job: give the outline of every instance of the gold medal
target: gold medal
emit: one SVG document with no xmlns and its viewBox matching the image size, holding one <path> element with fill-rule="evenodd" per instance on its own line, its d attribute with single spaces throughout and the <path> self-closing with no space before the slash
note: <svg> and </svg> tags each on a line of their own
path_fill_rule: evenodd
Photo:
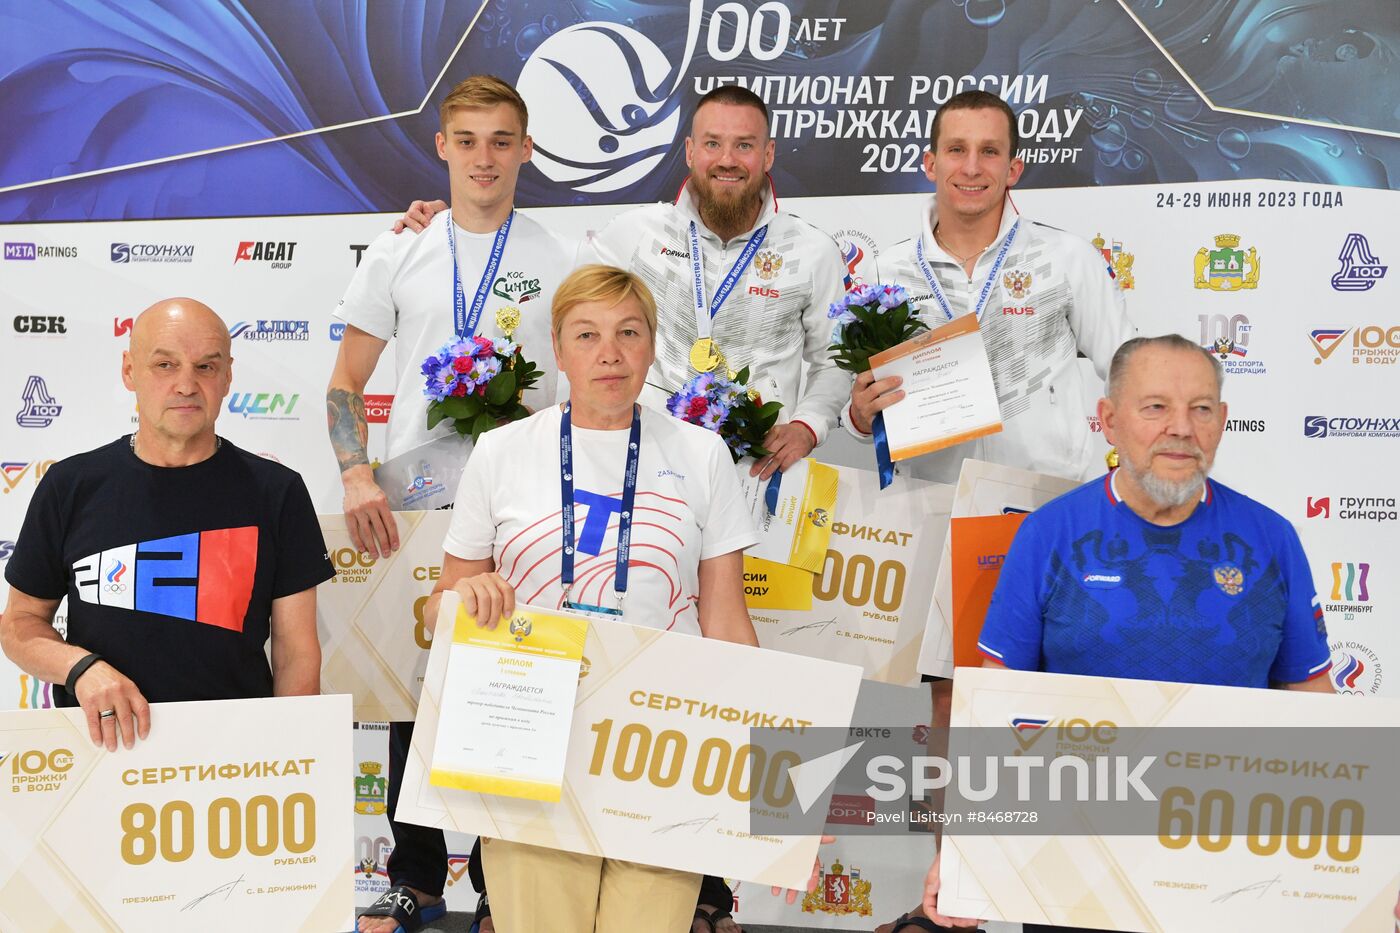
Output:
<svg viewBox="0 0 1400 933">
<path fill-rule="evenodd" d="M 724 357 L 711 338 L 698 338 L 691 347 L 689 358 L 692 366 L 697 372 L 710 372 L 725 363 Z"/>
<path fill-rule="evenodd" d="M 511 339 L 514 331 L 520 326 L 521 314 L 518 308 L 511 306 L 501 306 L 495 313 L 495 319 L 498 327 L 507 339 Z"/>
<path fill-rule="evenodd" d="M 1113 446 L 1105 455 L 1105 461 L 1109 471 L 1118 468 L 1120 460 L 1119 454 L 1117 448 Z"/>
</svg>

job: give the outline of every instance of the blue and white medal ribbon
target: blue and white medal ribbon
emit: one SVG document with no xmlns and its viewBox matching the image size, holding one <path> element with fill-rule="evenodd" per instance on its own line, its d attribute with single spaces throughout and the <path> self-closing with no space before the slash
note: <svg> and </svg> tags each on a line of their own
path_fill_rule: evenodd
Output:
<svg viewBox="0 0 1400 933">
<path fill-rule="evenodd" d="M 618 530 L 614 583 L 617 607 L 612 608 L 573 602 L 570 598 L 574 577 L 575 550 L 573 452 L 571 424 L 571 404 L 565 403 L 561 420 L 560 434 L 561 510 L 563 542 L 561 557 L 561 582 L 564 608 L 615 616 L 622 616 L 622 604 L 627 590 L 631 532 L 638 473 L 640 446 L 640 407 L 635 405 L 629 436 Z"/>
<path fill-rule="evenodd" d="M 450 215 L 447 221 L 447 237 L 453 272 L 454 302 L 454 322 L 456 335 L 460 338 L 468 338 L 476 334 L 482 311 L 499 268 L 515 213 L 513 210 L 495 234 L 488 260 L 472 301 L 468 309 L 460 275 L 455 244 L 455 223 Z"/>
<path fill-rule="evenodd" d="M 719 361 L 711 336 L 713 319 L 751 263 L 766 237 L 767 224 L 755 230 L 734 264 L 723 278 L 711 300 L 707 302 L 705 296 L 703 259 L 697 224 L 692 220 L 689 225 L 690 254 L 692 269 L 693 308 L 695 317 L 697 338 L 691 349 L 691 363 L 699 371 L 704 372 L 715 368 Z"/>
<path fill-rule="evenodd" d="M 995 260 L 983 285 L 973 312 L 980 323 L 992 289 L 995 287 L 998 273 L 1004 262 L 1018 231 L 1020 221 L 1016 220 L 1013 224 L 997 254 Z M 938 304 L 948 322 L 954 320 L 954 314 L 942 288 L 924 256 L 922 231 L 916 239 L 916 260 L 919 268 L 930 288 L 934 299 Z"/>
</svg>

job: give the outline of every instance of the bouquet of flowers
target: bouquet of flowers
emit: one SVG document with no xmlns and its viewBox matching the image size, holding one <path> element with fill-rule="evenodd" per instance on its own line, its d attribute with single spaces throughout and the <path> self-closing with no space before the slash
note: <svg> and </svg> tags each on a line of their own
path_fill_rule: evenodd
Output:
<svg viewBox="0 0 1400 933">
<path fill-rule="evenodd" d="M 530 412 L 520 401 L 524 391 L 533 386 L 542 375 L 542 371 L 523 357 L 519 346 L 508 337 L 494 340 L 479 335 L 454 339 L 424 361 L 421 370 L 426 382 L 424 394 L 432 400 L 428 406 L 427 426 L 430 431 L 444 420 L 451 419 L 458 434 L 477 440 L 482 433 L 499 425 L 526 417 Z"/>
<path fill-rule="evenodd" d="M 870 285 L 862 284 L 846 293 L 841 300 L 829 306 L 828 316 L 835 321 L 830 349 L 837 367 L 858 374 L 870 368 L 869 357 L 900 344 L 928 328 L 912 311 L 905 288 L 897 285 Z"/>
<path fill-rule="evenodd" d="M 841 300 L 829 306 L 828 317 L 835 321 L 830 349 L 837 367 L 858 374 L 870 369 L 870 357 L 898 345 L 928 329 L 910 307 L 907 291 L 899 285 L 872 285 L 862 284 L 846 293 Z M 893 482 L 894 468 L 889 449 L 883 412 L 875 414 L 872 426 L 880 488 L 887 488 Z"/>
<path fill-rule="evenodd" d="M 761 443 L 777 421 L 781 403 L 776 401 L 765 403 L 756 391 L 747 387 L 750 369 L 746 368 L 728 377 L 715 372 L 701 372 L 668 399 L 668 410 L 676 417 L 718 433 L 727 445 L 736 463 L 744 457 L 762 458 L 770 453 Z"/>
</svg>

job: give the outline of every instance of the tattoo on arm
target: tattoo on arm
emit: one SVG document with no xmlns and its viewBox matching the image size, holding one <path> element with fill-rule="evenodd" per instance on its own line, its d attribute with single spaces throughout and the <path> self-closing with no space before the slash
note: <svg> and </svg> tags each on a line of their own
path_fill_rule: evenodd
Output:
<svg viewBox="0 0 1400 933">
<path fill-rule="evenodd" d="M 351 467 L 369 464 L 366 449 L 368 430 L 363 396 L 343 389 L 331 388 L 326 394 L 329 435 L 342 473 Z"/>
</svg>

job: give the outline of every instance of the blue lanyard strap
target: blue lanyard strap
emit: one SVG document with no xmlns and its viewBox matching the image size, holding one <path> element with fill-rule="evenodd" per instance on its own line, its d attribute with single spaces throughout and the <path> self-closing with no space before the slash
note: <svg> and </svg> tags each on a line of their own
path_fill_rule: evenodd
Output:
<svg viewBox="0 0 1400 933">
<path fill-rule="evenodd" d="M 1010 229 L 998 253 L 981 290 L 974 312 L 976 318 L 980 322 L 992 289 L 996 284 L 998 272 L 1002 266 L 1019 229 L 1019 219 Z M 920 270 L 928 284 L 947 321 L 953 320 L 954 314 L 944 292 L 925 258 L 923 247 L 922 231 L 916 239 L 916 259 Z"/>
<path fill-rule="evenodd" d="M 698 336 L 705 339 L 711 333 L 710 323 L 751 263 L 766 237 L 767 225 L 758 228 L 752 235 L 734 264 L 720 283 L 713 297 L 707 305 L 704 293 L 704 270 L 701 244 L 696 223 L 692 220 L 689 225 L 690 252 L 692 269 L 693 296 Z"/>
<path fill-rule="evenodd" d="M 513 210 L 495 234 L 489 257 L 469 309 L 467 305 L 460 275 L 455 244 L 455 221 L 449 216 L 447 222 L 447 237 L 453 272 L 455 333 L 462 338 L 474 336 L 477 331 L 482 310 L 498 271 L 515 213 Z"/>
<path fill-rule="evenodd" d="M 619 520 L 614 588 L 619 604 L 627 591 L 631 531 L 638 473 L 640 445 L 640 407 L 635 405 L 630 429 Z M 561 557 L 561 584 L 565 592 L 564 598 L 567 603 L 574 578 L 575 549 L 573 451 L 571 424 L 571 404 L 565 403 L 560 428 L 561 510 L 563 537 L 563 545 Z"/>
</svg>

